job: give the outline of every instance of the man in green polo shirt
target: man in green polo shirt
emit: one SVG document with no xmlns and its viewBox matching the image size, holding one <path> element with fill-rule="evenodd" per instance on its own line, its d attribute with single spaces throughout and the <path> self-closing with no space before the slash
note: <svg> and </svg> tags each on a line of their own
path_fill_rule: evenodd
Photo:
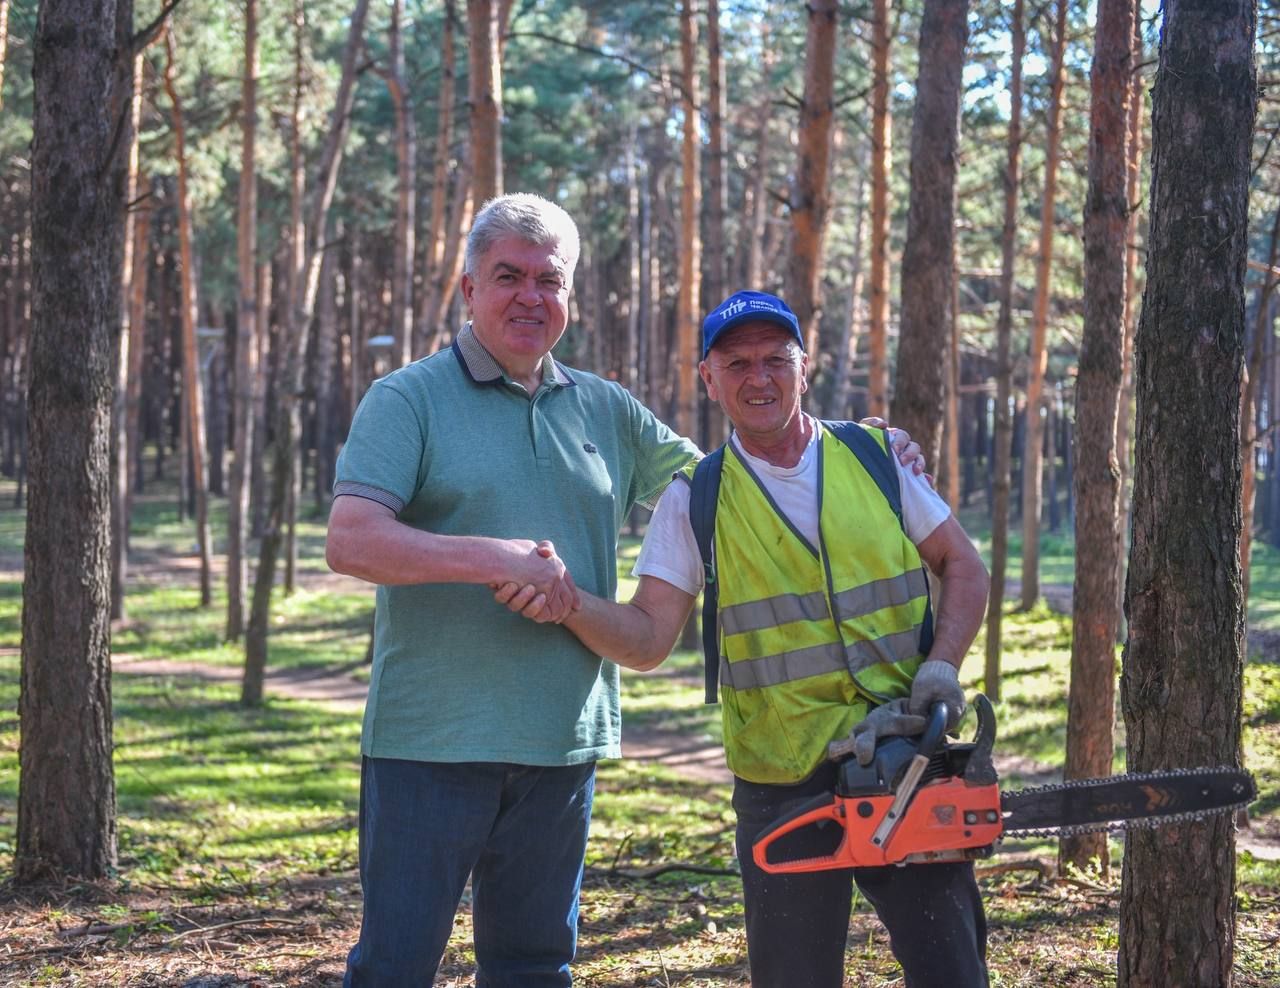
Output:
<svg viewBox="0 0 1280 988">
<path fill-rule="evenodd" d="M 377 584 L 374 661 L 362 735 L 360 865 L 364 910 L 360 939 L 348 958 L 346 985 L 430 986 L 448 940 L 459 900 L 471 875 L 478 986 L 568 986 L 596 759 L 620 756 L 619 667 L 601 659 L 559 624 L 579 602 L 578 588 L 611 601 L 616 591 L 616 537 L 633 503 L 654 498 L 697 452 L 617 384 L 560 364 L 549 354 L 566 327 L 570 286 L 579 251 L 578 231 L 567 213 L 541 197 L 520 194 L 497 198 L 480 210 L 468 238 L 461 288 L 471 317 L 451 347 L 377 380 L 360 403 L 338 464 L 327 546 L 329 566 Z M 535 624 L 494 605 L 489 588 L 506 583 L 535 587 L 546 623 Z"/>
<path fill-rule="evenodd" d="M 492 201 L 478 214 L 468 239 L 462 288 L 471 318 L 451 347 L 377 380 L 360 403 L 338 464 L 326 553 L 331 568 L 378 583 L 372 674 L 362 736 L 360 863 L 365 908 L 360 939 L 348 958 L 347 985 L 430 985 L 448 940 L 460 897 L 471 875 L 478 986 L 567 986 L 575 946 L 578 898 L 597 758 L 620 756 L 618 666 L 601 660 L 556 622 L 536 626 L 495 606 L 488 586 L 513 580 L 537 586 L 558 619 L 576 603 L 578 585 L 608 599 L 615 595 L 617 535 L 633 503 L 655 496 L 697 452 L 618 385 L 557 363 L 549 354 L 566 327 L 570 287 L 580 245 L 575 224 L 562 209 L 534 195 L 510 195 Z"/>
</svg>

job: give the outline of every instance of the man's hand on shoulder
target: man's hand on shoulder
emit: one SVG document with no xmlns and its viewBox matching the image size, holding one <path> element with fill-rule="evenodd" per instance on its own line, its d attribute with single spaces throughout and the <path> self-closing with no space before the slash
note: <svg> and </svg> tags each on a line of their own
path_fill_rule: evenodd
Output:
<svg viewBox="0 0 1280 988">
<path fill-rule="evenodd" d="M 932 478 L 926 473 L 927 465 L 921 448 L 906 431 L 891 426 L 882 418 L 871 416 L 860 419 L 860 424 L 871 427 L 885 430 L 891 447 L 903 466 L 910 468 L 915 475 L 924 475 L 929 478 L 932 485 Z"/>
</svg>

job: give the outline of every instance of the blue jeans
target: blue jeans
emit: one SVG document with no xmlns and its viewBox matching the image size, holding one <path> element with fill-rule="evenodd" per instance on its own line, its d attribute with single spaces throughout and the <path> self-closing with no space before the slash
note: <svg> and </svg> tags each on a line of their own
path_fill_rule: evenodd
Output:
<svg viewBox="0 0 1280 988">
<path fill-rule="evenodd" d="M 872 906 L 889 933 L 891 949 L 904 970 L 906 988 L 986 988 L 986 921 L 972 863 L 935 863 L 821 871 L 793 874 L 767 874 L 755 864 L 751 848 L 757 836 L 785 813 L 818 794 L 834 790 L 835 767 L 824 764 L 809 779 L 793 786 L 754 784 L 736 778 L 732 802 L 738 817 L 736 844 L 743 880 L 748 957 L 753 988 L 837 988 L 844 984 L 844 962 L 854 883 Z M 808 827 L 784 838 L 787 859 L 832 854 L 841 834 L 836 827 Z"/>
<path fill-rule="evenodd" d="M 477 988 L 560 988 L 571 984 L 569 965 L 575 954 L 579 892 L 594 790 L 594 764 L 547 768 L 500 763 L 435 763 L 366 757 L 362 762 L 359 825 L 359 858 L 364 907 L 360 938 L 348 957 L 345 988 L 430 988 L 453 927 L 454 917 L 469 874 L 472 882 Z"/>
</svg>

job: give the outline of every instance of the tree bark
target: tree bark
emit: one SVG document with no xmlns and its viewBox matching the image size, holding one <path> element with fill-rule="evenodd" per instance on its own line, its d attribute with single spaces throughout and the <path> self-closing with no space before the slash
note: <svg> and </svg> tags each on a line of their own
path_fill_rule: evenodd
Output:
<svg viewBox="0 0 1280 988">
<path fill-rule="evenodd" d="M 1032 332 L 1029 352 L 1025 440 L 1022 468 L 1022 522 L 1023 528 L 1021 608 L 1028 611 L 1039 598 L 1039 535 L 1042 507 L 1041 503 L 1044 429 L 1042 416 L 1043 386 L 1047 362 L 1047 328 L 1052 266 L 1060 140 L 1060 128 L 1065 56 L 1067 0 L 1057 0 L 1056 26 L 1052 59 L 1045 156 L 1045 167 Z"/>
<path fill-rule="evenodd" d="M 239 641 L 244 629 L 244 590 L 248 580 L 246 543 L 250 468 L 253 452 L 254 385 L 257 374 L 257 219 L 255 151 L 257 116 L 257 0 L 245 0 L 245 40 L 241 114 L 242 139 L 237 228 L 238 300 L 236 327 L 233 415 L 233 452 L 228 497 L 227 598 L 226 641 Z"/>
<path fill-rule="evenodd" d="M 134 366 L 132 347 L 141 345 L 141 333 L 133 331 L 132 281 L 136 268 L 134 260 L 139 232 L 146 236 L 148 226 L 139 220 L 139 212 L 135 204 L 138 190 L 138 136 L 141 108 L 141 87 L 134 84 L 130 100 L 130 142 L 126 183 L 126 216 L 121 275 L 122 329 L 118 335 L 113 362 L 116 372 L 112 411 L 112 439 L 111 462 L 112 486 L 112 563 L 111 616 L 113 620 L 123 620 L 125 616 L 125 594 L 128 566 L 128 545 L 132 446 L 128 425 L 128 398 L 131 386 L 130 371 Z M 135 57 L 133 76 L 136 80 L 141 74 L 141 54 Z M 144 309 L 138 318 L 146 318 Z"/>
<path fill-rule="evenodd" d="M 165 31 L 166 57 L 164 84 L 172 105 L 178 189 L 176 206 L 181 260 L 181 298 L 179 307 L 181 316 L 183 385 L 186 421 L 186 433 L 200 567 L 199 581 L 201 607 L 208 607 L 212 601 L 210 543 L 206 470 L 206 439 L 203 394 L 196 334 L 197 305 L 194 263 L 191 198 L 189 193 L 186 164 L 184 115 L 174 80 L 174 51 L 172 28 Z"/>
<path fill-rule="evenodd" d="M 503 173 L 501 127 L 502 109 L 502 74 L 501 70 L 499 0 L 467 0 L 469 55 L 469 89 L 474 200 L 480 205 L 503 192 Z"/>
<path fill-rule="evenodd" d="M 1129 631 L 1121 681 L 1129 769 L 1139 771 L 1195 765 L 1240 765 L 1244 614 L 1239 558 L 1241 475 L 1238 409 L 1245 335 L 1244 292 L 1250 152 L 1258 92 L 1253 47 L 1257 11 L 1252 0 L 1221 0 L 1212 4 L 1171 0 L 1166 4 L 1153 109 L 1151 208 L 1146 290 L 1136 343 L 1137 409 L 1132 539 L 1126 597 Z M 1203 822 L 1129 833 L 1123 865 L 1118 971 L 1120 988 L 1156 985 L 1231 986 L 1235 938 L 1235 852 L 1232 816 L 1220 815 Z"/>
<path fill-rule="evenodd" d="M 1000 656 L 1007 563 L 1013 429 L 1011 340 L 1012 332 L 1012 309 L 1017 241 L 1022 130 L 1022 85 L 1025 48 L 1024 0 L 1015 0 L 1011 16 L 1010 120 L 1006 145 L 1005 191 L 1001 247 L 1002 252 L 997 329 L 996 392 L 993 438 L 991 581 L 988 608 L 983 690 L 993 702 L 999 702 L 1001 693 Z"/>
<path fill-rule="evenodd" d="M 945 440 L 946 482 L 946 499 L 953 513 L 958 513 L 960 505 L 961 467 L 961 431 L 959 411 L 961 378 L 959 314 L 959 273 L 953 244 L 951 271 L 951 288 L 949 328 L 947 341 L 947 359 L 945 389 L 945 426 L 943 434 Z"/>
<path fill-rule="evenodd" d="M 387 80 L 394 110 L 397 169 L 397 204 L 395 218 L 391 304 L 391 324 L 396 343 L 393 356 L 398 367 L 413 360 L 413 261 L 415 253 L 416 161 L 417 136 L 411 88 L 407 83 L 403 43 L 404 0 L 393 0 L 389 35 L 390 65 Z"/>
<path fill-rule="evenodd" d="M 120 295 L 133 62 L 131 0 L 46 0 L 38 8 L 35 38 L 32 182 L 33 284 L 28 411 L 30 430 L 30 494 L 24 542 L 20 727 L 22 736 L 14 876 L 20 885 L 63 874 L 104 879 L 116 865 L 116 804 L 113 773 L 110 644 L 110 419 L 113 383 L 112 339 L 121 329 Z"/>
<path fill-rule="evenodd" d="M 1273 334 L 1272 296 L 1280 282 L 1276 266 L 1280 248 L 1280 209 L 1274 215 L 1269 238 L 1268 257 L 1262 283 L 1258 290 L 1255 305 L 1252 337 L 1243 377 L 1240 408 L 1241 459 L 1242 467 L 1242 518 L 1239 550 L 1242 578 L 1242 595 L 1245 602 L 1249 600 L 1251 554 L 1256 490 L 1256 464 L 1259 442 L 1258 386 L 1261 380 L 1269 342 Z"/>
<path fill-rule="evenodd" d="M 699 231 L 700 215 L 700 143 L 698 127 L 698 96 L 696 56 L 697 28 L 692 9 L 692 0 L 682 0 L 680 11 L 681 34 L 683 139 L 682 151 L 679 289 L 676 322 L 676 429 L 684 436 L 696 436 L 699 383 L 696 367 L 700 354 L 698 346 L 701 248 Z"/>
<path fill-rule="evenodd" d="M 789 202 L 792 239 L 787 271 L 786 297 L 798 320 L 810 361 L 810 375 L 818 371 L 819 326 L 821 311 L 821 276 L 823 243 L 828 207 L 828 189 L 833 127 L 834 103 L 833 99 L 838 5 L 836 0 L 814 0 L 806 5 L 808 17 L 803 91 L 799 117 L 797 161 Z"/>
<path fill-rule="evenodd" d="M 1115 646 L 1118 624 L 1120 466 L 1117 457 L 1117 429 L 1123 380 L 1126 255 L 1129 205 L 1127 197 L 1127 146 L 1128 102 L 1132 88 L 1135 0 L 1098 0 L 1092 72 L 1088 185 L 1084 216 L 1084 322 L 1076 387 L 1074 470 L 1076 562 L 1073 589 L 1071 668 L 1064 777 L 1069 780 L 1110 775 L 1114 752 L 1113 731 L 1116 670 Z M 1062 838 L 1059 849 L 1059 870 L 1065 874 L 1072 867 L 1083 869 L 1095 861 L 1104 875 L 1110 871 L 1107 834 L 1101 833 Z"/>
<path fill-rule="evenodd" d="M 356 60 L 361 48 L 369 0 L 355 0 L 342 60 L 342 72 L 311 195 L 306 245 L 301 274 L 290 286 L 289 319 L 273 418 L 275 429 L 269 451 L 272 468 L 266 523 L 264 529 L 246 640 L 245 673 L 240 702 L 247 706 L 261 705 L 266 662 L 271 593 L 279 554 L 284 535 L 285 512 L 295 446 L 300 433 L 299 401 L 303 386 L 308 333 L 314 309 L 319 270 L 329 210 L 332 203 L 348 131 L 358 66 Z"/>
<path fill-rule="evenodd" d="M 889 20 L 890 0 L 874 0 L 872 78 L 870 304 L 868 333 L 869 347 L 869 378 L 868 411 L 870 415 L 887 418 L 889 406 L 889 378 L 887 340 L 890 305 L 890 289 L 888 256 L 889 234 L 889 172 L 891 165 L 891 122 L 889 74 L 891 39 Z"/>
<path fill-rule="evenodd" d="M 858 168 L 852 200 L 854 211 L 854 228 L 851 263 L 848 316 L 837 348 L 833 371 L 832 396 L 828 411 L 831 418 L 846 419 L 850 413 L 849 405 L 850 381 L 857 351 L 858 343 L 866 315 L 863 293 L 865 279 L 863 260 L 867 211 L 865 170 Z"/>
<path fill-rule="evenodd" d="M 147 335 L 147 289 L 152 261 L 150 237 L 154 187 L 152 181 L 138 181 L 138 188 L 146 187 L 146 202 L 136 204 L 133 209 L 134 236 L 133 267 L 129 282 L 129 330 L 127 383 L 125 403 L 125 444 L 129 457 L 130 480 L 125 487 L 124 511 L 126 520 L 123 527 L 126 554 L 129 542 L 129 523 L 132 513 L 134 494 L 143 476 L 141 415 L 143 407 L 142 395 L 144 371 L 144 354 Z"/>
<path fill-rule="evenodd" d="M 962 68 L 967 38 L 968 0 L 926 0 L 921 23 L 919 71 L 912 125 L 909 205 L 906 240 L 902 263 L 901 320 L 893 412 L 895 424 L 908 431 L 921 446 L 928 463 L 939 463 L 946 396 L 945 375 L 951 329 L 955 192 Z"/>
<path fill-rule="evenodd" d="M 433 347 L 425 345 L 428 340 L 433 342 L 439 338 L 442 306 L 458 275 L 447 281 L 446 259 L 449 255 L 450 238 L 455 232 L 447 223 L 451 171 L 454 97 L 456 85 L 456 59 L 454 41 L 457 14 L 454 0 L 445 0 L 445 16 L 441 40 L 442 51 L 441 78 L 437 102 L 437 125 L 431 191 L 431 208 L 426 252 L 427 260 L 417 320 L 417 337 L 424 342 L 423 354 L 432 353 Z M 352 393 L 353 407 L 361 395 Z M 453 255 L 457 254 L 455 241 Z M 461 226 L 456 231 L 460 237 Z"/>
<path fill-rule="evenodd" d="M 763 255 L 769 211 L 767 186 L 770 148 L 769 131 L 774 103 L 771 87 L 763 86 L 754 116 L 757 121 L 756 147 L 751 175 L 749 218 L 747 242 L 744 246 L 745 260 L 742 269 L 745 288 L 755 290 L 762 289 Z M 775 59 L 773 47 L 768 43 L 769 27 L 766 22 L 761 26 L 762 38 L 761 72 L 766 81 L 770 78 Z"/>
<path fill-rule="evenodd" d="M 1133 377 L 1133 363 L 1136 313 L 1138 258 L 1138 225 L 1142 161 L 1144 148 L 1143 111 L 1145 92 L 1141 71 L 1136 70 L 1130 99 L 1127 138 L 1128 161 L 1127 165 L 1126 198 L 1129 208 L 1126 238 L 1126 260 L 1123 362 L 1123 388 L 1117 428 L 1117 457 L 1121 472 L 1119 513 L 1121 521 L 1117 537 L 1120 566 L 1117 590 L 1117 610 L 1121 616 L 1116 639 L 1122 643 L 1127 636 L 1124 612 L 1124 589 L 1127 565 L 1125 552 L 1130 506 L 1131 471 L 1129 440 L 1132 431 L 1134 386 Z M 1134 21 L 1133 62 L 1143 64 L 1142 18 L 1139 14 Z"/>
</svg>

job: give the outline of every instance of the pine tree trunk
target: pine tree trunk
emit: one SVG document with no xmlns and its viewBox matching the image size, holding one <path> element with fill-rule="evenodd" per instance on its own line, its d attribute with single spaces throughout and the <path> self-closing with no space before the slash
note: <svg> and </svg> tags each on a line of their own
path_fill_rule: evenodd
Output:
<svg viewBox="0 0 1280 988">
<path fill-rule="evenodd" d="M 350 19 L 337 94 L 311 195 L 306 246 L 300 276 L 292 279 L 288 321 L 272 418 L 274 431 L 268 453 L 272 469 L 265 523 L 246 637 L 245 672 L 240 702 L 247 706 L 261 705 L 266 664 L 271 593 L 279 554 L 285 531 L 285 518 L 294 452 L 300 436 L 300 396 L 303 388 L 308 334 L 314 308 L 321 256 L 325 239 L 328 214 L 333 198 L 349 125 L 357 72 L 356 60 L 361 48 L 369 0 L 357 0 Z M 302 27 L 299 7 L 298 28 Z"/>
<path fill-rule="evenodd" d="M 270 322 L 273 281 L 273 266 L 270 260 L 260 261 L 257 270 L 257 315 L 255 321 L 257 332 L 257 368 L 253 378 L 253 397 L 252 454 L 248 459 L 250 476 L 249 509 L 249 530 L 254 538 L 260 537 L 265 525 L 266 482 L 265 477 L 265 447 L 268 436 L 267 420 L 268 416 L 267 399 L 269 393 L 273 359 L 272 352 L 273 338 L 277 335 Z"/>
<path fill-rule="evenodd" d="M 454 93 L 456 85 L 456 57 L 454 47 L 456 12 L 454 0 L 446 0 L 441 44 L 442 50 L 441 78 L 437 101 L 437 127 L 432 175 L 430 217 L 426 248 L 426 267 L 419 304 L 416 335 L 422 342 L 424 355 L 432 352 L 441 332 L 440 321 L 444 300 L 452 288 L 452 282 L 446 283 L 445 259 L 448 254 L 447 210 L 451 176 Z M 353 407 L 363 392 L 363 382 L 359 392 L 353 392 Z"/>
<path fill-rule="evenodd" d="M 1240 765 L 1244 611 L 1238 555 L 1241 485 L 1238 407 L 1245 337 L 1244 291 L 1251 142 L 1258 94 L 1253 46 L 1257 12 L 1253 0 L 1224 0 L 1208 5 L 1169 0 L 1165 10 L 1153 111 L 1151 208 L 1146 290 L 1136 343 L 1137 409 L 1132 541 L 1126 596 L 1129 630 L 1121 683 L 1129 768 L 1137 772 L 1177 766 Z M 1128 833 L 1123 868 L 1118 968 L 1120 988 L 1157 985 L 1230 986 L 1233 982 L 1236 858 L 1232 816 L 1220 815 L 1203 822 Z"/>
<path fill-rule="evenodd" d="M 894 423 L 909 432 L 920 445 L 928 463 L 939 463 L 945 408 L 945 373 L 951 328 L 955 192 L 961 80 L 967 36 L 968 0 L 926 0 L 921 23 L 919 70 L 912 124 L 909 209 L 906 240 L 902 262 L 901 321 L 893 409 Z"/>
<path fill-rule="evenodd" d="M 865 279 L 863 260 L 867 212 L 865 171 L 859 167 L 852 199 L 855 212 L 851 263 L 848 317 L 845 321 L 840 341 L 837 347 L 831 398 L 828 410 L 830 418 L 845 419 L 850 416 L 849 401 L 851 376 L 856 357 L 858 342 L 866 316 L 863 294 Z"/>
<path fill-rule="evenodd" d="M 679 288 L 676 321 L 675 367 L 676 381 L 676 429 L 684 436 L 697 436 L 697 397 L 700 386 L 696 366 L 701 352 L 698 344 L 701 252 L 699 229 L 700 219 L 700 140 L 698 128 L 698 77 L 696 61 L 697 29 L 692 10 L 692 0 L 682 0 L 680 11 L 682 74 L 682 110 L 684 119 L 682 153 L 680 228 L 681 232 Z"/>
<path fill-rule="evenodd" d="M 1042 414 L 1044 378 L 1047 364 L 1047 330 L 1049 298 L 1051 293 L 1052 258 L 1060 142 L 1060 128 L 1065 56 L 1067 0 L 1058 0 L 1053 50 L 1045 152 L 1044 178 L 1032 332 L 1029 352 L 1025 441 L 1022 468 L 1022 521 L 1023 529 L 1021 607 L 1028 611 L 1039 598 L 1039 536 L 1042 507 L 1041 503 L 1044 429 Z"/>
<path fill-rule="evenodd" d="M 246 545 L 250 465 L 253 454 L 254 383 L 257 376 L 257 220 L 255 152 L 257 116 L 257 0 L 245 0 L 245 39 L 241 115 L 242 138 L 237 227 L 238 296 L 236 323 L 233 415 L 233 453 L 228 496 L 226 641 L 238 641 L 244 632 L 244 591 L 248 579 Z"/>
<path fill-rule="evenodd" d="M 126 615 L 125 598 L 128 564 L 128 544 L 132 445 L 128 425 L 128 400 L 131 384 L 129 373 L 134 364 L 131 347 L 142 343 L 132 328 L 133 307 L 130 303 L 135 265 L 134 254 L 145 249 L 145 244 L 138 246 L 139 228 L 145 236 L 147 226 L 139 221 L 139 213 L 135 205 L 138 187 L 138 135 L 141 110 L 141 85 L 134 85 L 130 101 L 130 142 L 126 183 L 127 212 L 122 256 L 121 291 L 122 328 L 114 348 L 113 364 L 116 370 L 115 392 L 113 397 L 111 467 L 112 565 L 111 616 L 113 620 L 123 620 Z M 133 76 L 136 80 L 141 74 L 141 55 L 135 57 Z"/>
<path fill-rule="evenodd" d="M 639 356 L 641 276 L 641 223 L 639 178 L 637 162 L 637 130 L 634 124 L 629 129 L 625 159 L 625 169 L 627 185 L 627 312 L 622 364 L 619 380 L 623 387 L 635 392 L 639 381 Z"/>
<path fill-rule="evenodd" d="M 744 288 L 759 290 L 763 288 L 763 257 L 767 221 L 769 213 L 767 182 L 769 173 L 770 129 L 774 103 L 771 91 L 764 87 L 754 114 L 758 128 L 756 136 L 754 162 L 751 173 L 749 221 L 744 224 L 750 233 L 744 246 L 745 261 L 742 267 Z M 769 29 L 766 23 L 761 26 L 763 50 L 761 68 L 764 77 L 769 78 L 775 59 L 773 48 L 768 42 Z"/>
<path fill-rule="evenodd" d="M 1132 429 L 1134 385 L 1133 376 L 1133 358 L 1136 316 L 1138 257 L 1138 226 L 1141 172 L 1144 147 L 1143 108 L 1146 96 L 1140 71 L 1132 81 L 1127 133 L 1127 159 L 1126 200 L 1130 209 L 1126 235 L 1126 286 L 1124 315 L 1123 388 L 1117 428 L 1117 457 L 1121 472 L 1120 489 L 1120 524 L 1117 538 L 1120 567 L 1118 582 L 1117 610 L 1120 615 L 1116 641 L 1123 642 L 1127 636 L 1124 608 L 1124 590 L 1127 566 L 1126 538 L 1129 527 L 1131 483 L 1130 438 Z M 1133 61 L 1136 65 L 1143 63 L 1142 17 L 1134 19 Z"/>
<path fill-rule="evenodd" d="M 1069 780 L 1110 775 L 1114 750 L 1115 645 L 1119 619 L 1118 609 L 1120 468 L 1117 456 L 1117 427 L 1123 383 L 1126 254 L 1129 205 L 1127 198 L 1127 146 L 1128 102 L 1132 88 L 1134 0 L 1099 0 L 1091 81 L 1091 105 L 1088 191 L 1084 214 L 1084 322 L 1076 387 L 1074 476 L 1076 560 L 1073 589 L 1071 668 L 1064 777 Z M 1105 875 L 1110 870 L 1107 837 L 1105 833 L 1062 838 L 1059 849 L 1059 869 L 1086 868 L 1095 860 Z"/>
<path fill-rule="evenodd" d="M 391 64 L 387 79 L 394 110 L 397 175 L 397 200 L 393 252 L 392 299 L 391 327 L 396 342 L 393 356 L 397 366 L 413 361 L 413 262 L 415 251 L 416 159 L 417 136 L 411 88 L 407 83 L 403 45 L 404 0 L 392 0 L 389 42 Z"/>
<path fill-rule="evenodd" d="M 821 277 L 823 239 L 828 209 L 828 190 L 834 114 L 833 96 L 837 27 L 837 0 L 816 0 L 806 5 L 808 21 L 805 54 L 804 85 L 799 116 L 797 162 L 789 200 L 789 210 L 792 235 L 786 282 L 786 298 L 797 317 L 809 356 L 811 377 L 818 372 L 819 325 L 821 312 Z"/>
<path fill-rule="evenodd" d="M 181 259 L 181 294 L 180 308 L 182 340 L 182 373 L 187 445 L 200 566 L 199 581 L 201 607 L 208 607 L 212 601 L 210 541 L 206 471 L 207 454 L 203 394 L 196 335 L 197 312 L 191 208 L 186 166 L 185 129 L 182 106 L 174 81 L 174 52 L 173 33 L 171 28 L 165 32 L 166 64 L 164 83 L 172 105 L 178 185 L 176 205 Z"/>
<path fill-rule="evenodd" d="M 960 399 L 961 371 L 959 346 L 960 332 L 958 324 L 959 304 L 959 273 L 953 248 L 951 275 L 950 325 L 947 343 L 947 367 L 944 440 L 948 467 L 946 477 L 946 499 L 953 512 L 958 512 L 960 505 L 961 465 L 961 430 L 959 413 Z"/>
<path fill-rule="evenodd" d="M 131 518 L 135 491 L 139 489 L 144 473 L 141 420 L 143 408 L 142 393 L 145 369 L 144 358 L 147 336 L 147 296 L 149 276 L 152 264 L 151 223 L 153 208 L 150 199 L 154 189 L 153 182 L 139 180 L 138 187 L 147 189 L 148 202 L 136 204 L 133 212 L 134 234 L 133 267 L 129 282 L 129 298 L 124 302 L 130 307 L 127 379 L 125 406 L 125 444 L 129 454 L 130 479 L 127 485 L 124 509 L 126 521 L 123 527 L 126 554 L 129 544 L 129 519 Z"/>
<path fill-rule="evenodd" d="M 708 50 L 708 117 L 706 240 L 705 260 L 707 280 L 703 287 L 703 296 L 712 307 L 727 295 L 728 261 L 725 239 L 725 227 L 727 208 L 727 184 L 725 176 L 725 161 L 726 155 L 724 125 L 726 110 L 725 66 L 722 53 L 719 0 L 707 0 Z M 705 450 L 719 446 L 727 436 L 727 425 L 722 409 L 703 392 L 701 396 L 701 445 Z"/>
<path fill-rule="evenodd" d="M 28 399 L 31 495 L 25 527 L 20 711 L 21 746 L 14 879 L 19 884 L 65 875 L 104 879 L 116 865 L 116 803 L 113 772 L 110 643 L 110 419 L 113 383 L 112 340 L 121 330 L 121 279 L 133 61 L 131 0 L 46 0 L 38 9 L 35 34 L 33 145 L 31 166 L 33 295 Z"/>
<path fill-rule="evenodd" d="M 684 436 L 697 437 L 698 396 L 701 389 L 696 367 L 700 353 L 698 341 L 700 324 L 699 312 L 701 256 L 700 227 L 700 141 L 698 123 L 697 27 L 692 8 L 693 0 L 682 0 L 680 11 L 681 38 L 683 137 L 682 149 L 679 284 L 674 345 L 676 350 L 675 418 L 677 430 Z M 696 649 L 699 642 L 696 613 L 691 613 L 682 633 L 680 648 Z"/>
<path fill-rule="evenodd" d="M 890 57 L 891 39 L 889 20 L 890 0 L 874 0 L 872 42 L 871 215 L 869 345 L 869 377 L 868 414 L 886 419 L 889 413 L 889 373 L 887 339 L 890 306 L 889 235 L 889 172 L 891 165 Z"/>
<path fill-rule="evenodd" d="M 1003 178 L 1005 195 L 1001 241 L 1002 254 L 997 328 L 996 387 L 992 444 L 992 527 L 991 578 L 988 607 L 983 689 L 993 702 L 999 702 L 1001 695 L 1000 651 L 1002 643 L 1002 625 L 1007 566 L 1013 432 L 1011 339 L 1012 333 L 1012 309 L 1017 241 L 1021 150 L 1022 92 L 1023 60 L 1025 51 L 1024 0 L 1015 0 L 1011 16 L 1010 120 L 1006 145 L 1006 166 Z"/>
<path fill-rule="evenodd" d="M 471 139 L 474 199 L 480 205 L 503 192 L 503 173 L 501 127 L 503 94 L 501 66 L 499 16 L 499 0 L 467 0 L 469 56 L 469 95 L 471 107 Z"/>
</svg>

